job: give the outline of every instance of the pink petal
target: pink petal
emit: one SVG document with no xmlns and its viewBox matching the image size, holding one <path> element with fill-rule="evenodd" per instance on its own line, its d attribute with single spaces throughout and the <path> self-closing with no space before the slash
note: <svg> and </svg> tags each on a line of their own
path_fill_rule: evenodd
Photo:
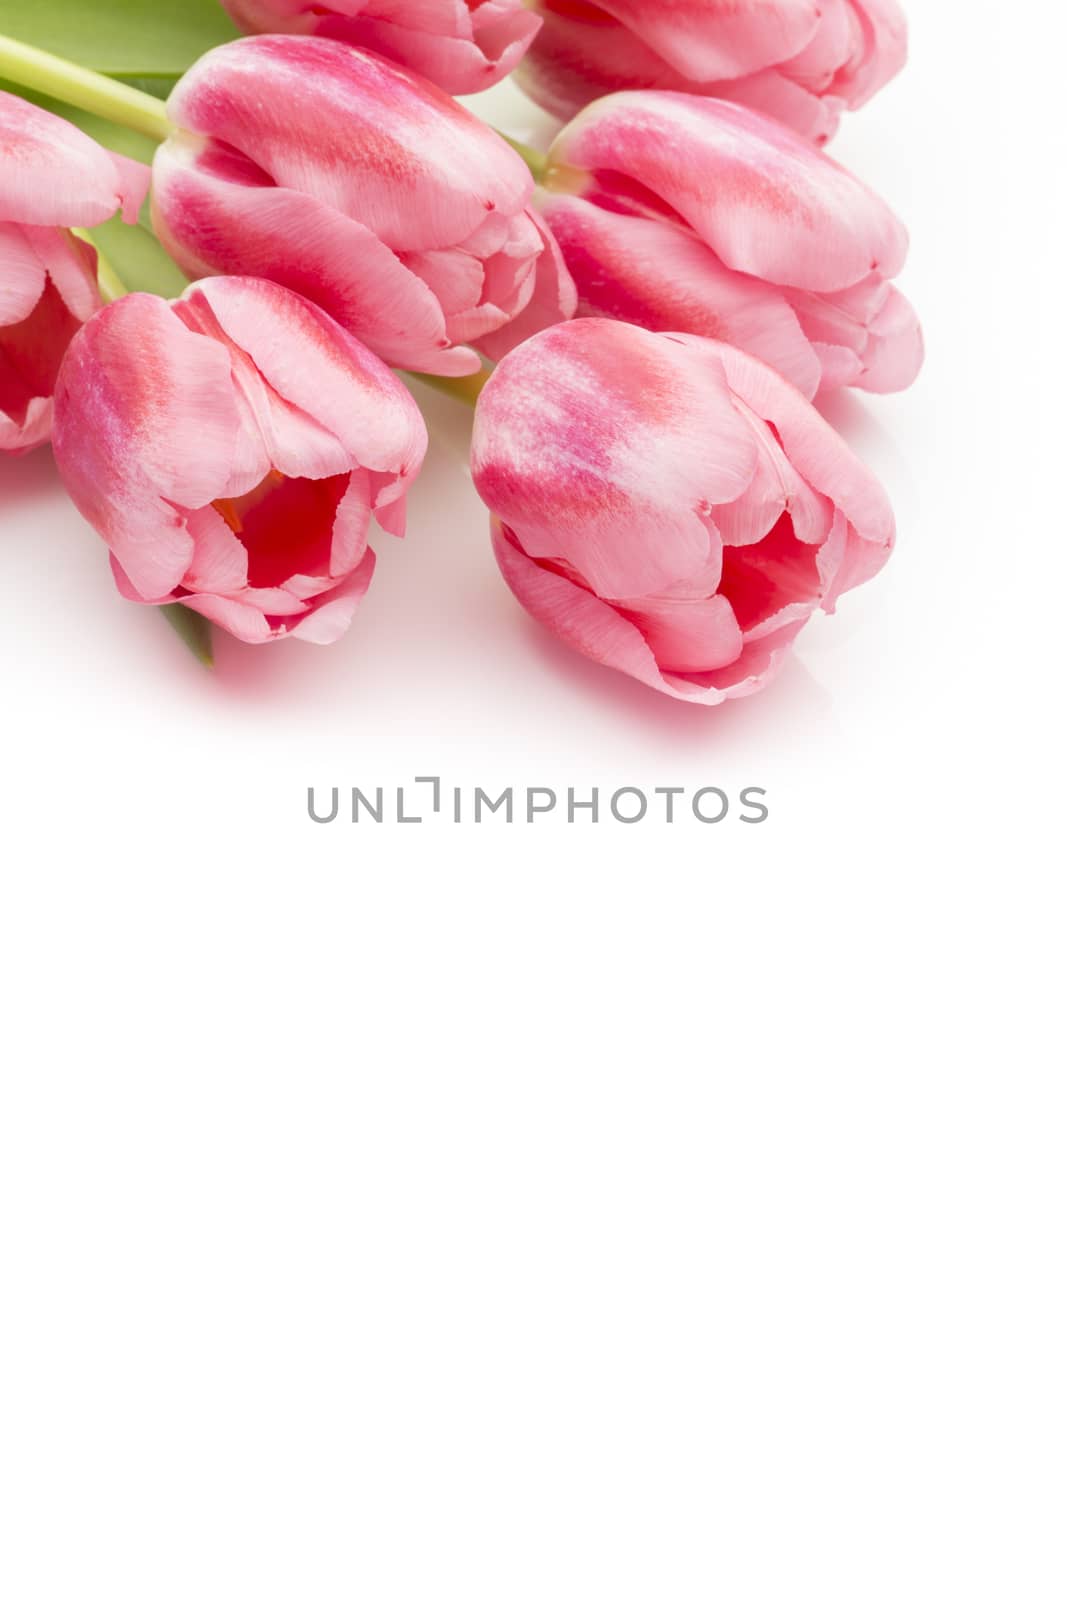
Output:
<svg viewBox="0 0 1067 1600">
<path fill-rule="evenodd" d="M 862 376 L 856 380 L 857 387 L 871 392 L 882 393 L 897 392 L 907 388 L 917 377 L 924 362 L 924 340 L 917 314 L 908 300 L 893 287 L 886 303 L 870 324 L 868 341 L 864 354 Z"/>
<path fill-rule="evenodd" d="M 248 583 L 248 555 L 246 549 L 212 504 L 193 512 L 186 520 L 186 526 L 194 542 L 194 550 L 191 562 L 182 579 L 182 588 L 210 591 L 224 594 L 242 590 Z"/>
<path fill-rule="evenodd" d="M 186 142 L 175 138 L 157 152 L 153 196 L 156 232 L 183 269 L 193 278 L 223 272 L 266 278 L 310 299 L 392 365 L 450 376 L 477 371 L 480 364 L 474 351 L 452 348 L 437 297 L 368 228 L 333 211 L 319 201 L 293 190 L 258 186 L 216 172 L 204 155 Z"/>
<path fill-rule="evenodd" d="M 255 644 L 269 643 L 274 637 L 270 624 L 261 609 L 242 600 L 211 593 L 199 593 L 180 597 L 179 603 L 206 618 L 244 643 Z"/>
<path fill-rule="evenodd" d="M 374 551 L 368 550 L 359 566 L 344 583 L 331 588 L 309 607 L 283 595 L 245 591 L 243 599 L 208 593 L 180 597 L 180 603 L 205 617 L 244 643 L 265 644 L 287 638 L 298 638 L 308 643 L 324 645 L 336 642 L 347 630 L 361 601 L 369 588 L 375 567 Z M 266 613 L 256 600 L 283 608 Z"/>
<path fill-rule="evenodd" d="M 809 398 L 815 394 L 821 377 L 820 365 L 789 303 L 779 289 L 727 269 L 697 236 L 672 222 L 626 215 L 594 205 L 586 198 L 546 194 L 540 208 L 557 239 L 578 289 L 581 315 L 608 316 L 660 331 L 683 330 L 737 345 L 773 365 Z"/>
<path fill-rule="evenodd" d="M 0 326 L 0 453 L 22 453 L 43 443 L 50 436 L 53 412 L 52 396 L 65 354 L 80 324 L 65 303 L 54 282 L 42 271 L 44 266 L 27 236 L 23 243 L 41 265 L 43 283 L 40 294 L 29 311 L 21 320 Z M 24 260 L 9 250 L 8 258 L 12 273 L 21 278 L 24 293 L 12 295 L 9 305 L 16 312 L 25 306 L 27 281 Z M 21 231 L 25 236 L 39 231 L 29 227 Z M 36 284 L 31 270 L 28 286 L 31 290 Z M 62 237 L 57 230 L 44 230 Z"/>
<path fill-rule="evenodd" d="M 132 225 L 137 223 L 142 208 L 148 196 L 151 183 L 152 171 L 150 166 L 115 152 L 109 152 L 118 174 L 117 191 L 123 217 L 126 223 Z"/>
<path fill-rule="evenodd" d="M 522 159 L 487 125 L 429 83 L 406 74 L 375 55 L 331 39 L 265 36 L 239 40 L 210 52 L 184 76 L 167 105 L 174 125 L 228 145 L 252 162 L 279 187 L 295 189 L 369 229 L 395 252 L 451 247 L 466 238 L 489 211 L 521 211 L 532 190 L 532 179 Z"/>
<path fill-rule="evenodd" d="M 744 641 L 731 605 L 724 595 L 713 594 L 701 599 L 650 599 L 637 606 L 619 607 L 620 613 L 635 624 L 652 651 L 660 671 L 665 673 L 688 674 L 710 672 L 731 664 L 741 655 Z"/>
<path fill-rule="evenodd" d="M 683 216 L 728 267 L 783 285 L 818 290 L 842 289 L 877 271 L 891 277 L 901 269 L 907 250 L 907 234 L 884 202 L 849 173 L 787 129 L 740 106 L 696 97 L 650 91 L 614 95 L 583 112 L 560 136 L 549 155 L 555 163 L 588 171 L 619 173 L 643 185 Z"/>
<path fill-rule="evenodd" d="M 862 106 L 904 67 L 908 51 L 908 34 L 906 18 L 896 0 L 850 0 L 864 34 L 864 49 L 859 59 L 838 75 L 834 86 L 854 109 Z"/>
<path fill-rule="evenodd" d="M 591 8 L 588 12 L 563 13 L 550 10 L 543 12 L 543 27 L 516 74 L 521 87 L 540 105 L 560 119 L 568 119 L 586 105 L 604 95 L 625 88 L 694 89 L 694 84 L 672 69 L 652 49 L 605 12 Z"/>
<path fill-rule="evenodd" d="M 377 522 L 385 532 L 396 538 L 404 538 L 406 533 L 407 510 L 405 497 L 376 506 L 375 515 Z"/>
<path fill-rule="evenodd" d="M 843 102 L 837 96 L 817 93 L 797 82 L 779 68 L 770 68 L 761 72 L 714 86 L 716 97 L 744 106 L 757 113 L 781 122 L 803 138 L 819 146 L 826 144 L 837 131 Z"/>
<path fill-rule="evenodd" d="M 273 467 L 290 476 L 321 477 L 349 470 L 354 462 L 373 470 L 413 478 L 421 467 L 427 447 L 426 427 L 417 405 L 404 386 L 380 359 L 312 304 L 268 281 L 243 278 L 210 278 L 187 292 L 184 303 L 195 313 L 197 306 L 206 306 L 226 337 L 250 359 L 260 398 L 257 408 Z"/>
<path fill-rule="evenodd" d="M 47 441 L 52 434 L 53 402 L 51 398 L 38 396 L 31 399 L 20 421 L 13 418 L 0 405 L 0 454 L 20 455 L 36 448 Z"/>
<path fill-rule="evenodd" d="M 31 242 L 24 229 L 15 224 L 0 222 L 0 327 L 21 322 L 30 315 L 44 291 L 46 274 L 40 255 Z"/>
<path fill-rule="evenodd" d="M 796 537 L 803 543 L 820 544 L 829 536 L 834 516 L 833 504 L 824 496 L 820 495 L 800 476 L 770 428 L 748 408 L 737 402 L 752 430 L 759 452 L 758 465 L 752 481 L 740 499 L 716 509 L 715 519 L 725 544 L 736 546 L 750 545 L 764 539 L 783 515 L 789 517 Z"/>
<path fill-rule="evenodd" d="M 523 310 L 497 331 L 481 338 L 477 346 L 488 360 L 496 362 L 525 341 L 544 329 L 572 318 L 577 310 L 577 291 L 557 240 L 541 215 L 532 209 L 528 214 L 537 229 L 544 246 L 537 260 L 530 299 Z"/>
<path fill-rule="evenodd" d="M 757 460 L 755 443 L 707 355 L 711 345 L 691 360 L 679 359 L 679 347 L 672 341 L 627 324 L 590 319 L 551 327 L 506 357 L 483 392 L 476 412 L 471 465 L 479 494 L 494 513 L 510 525 L 531 557 L 564 558 L 601 595 L 623 598 L 658 593 L 705 565 L 711 543 L 710 516 L 713 505 L 736 499 L 750 481 Z"/>
<path fill-rule="evenodd" d="M 698 83 L 739 77 L 798 55 L 815 33 L 820 14 L 819 0 L 765 0 L 760 5 L 738 4 L 736 0 L 657 0 L 653 6 L 645 0 L 597 0 L 603 9 L 629 28 L 675 70 Z"/>
<path fill-rule="evenodd" d="M 239 414 L 232 387 L 230 361 L 223 347 L 184 328 L 167 303 L 145 294 L 132 294 L 105 308 L 74 338 L 57 386 L 54 443 L 61 474 L 76 505 L 106 540 L 141 597 L 152 602 L 170 594 L 180 582 L 194 555 L 194 543 L 176 506 L 205 506 L 225 492 L 238 442 Z"/>
<path fill-rule="evenodd" d="M 439 302 L 446 317 L 479 304 L 485 284 L 485 273 L 482 260 L 464 251 L 454 249 L 446 251 L 434 251 L 410 254 L 404 258 L 404 264 L 428 286 Z"/>
<path fill-rule="evenodd" d="M 892 549 L 895 533 L 893 512 L 884 490 L 873 474 L 850 449 L 835 429 L 780 376 L 755 360 L 720 344 L 712 348 L 726 373 L 731 389 L 752 411 L 772 425 L 790 462 L 812 488 L 842 509 L 859 538 L 876 548 L 871 558 L 882 564 Z M 677 335 L 678 340 L 693 343 L 687 336 Z"/>
<path fill-rule="evenodd" d="M 71 314 L 79 322 L 88 321 L 101 306 L 102 301 L 97 278 L 98 258 L 94 246 L 74 237 L 68 230 L 47 227 L 26 226 L 23 231 Z"/>
<path fill-rule="evenodd" d="M 148 171 L 138 163 L 114 156 L 69 122 L 16 96 L 0 91 L 0 149 L 4 150 L 0 170 L 0 218 L 39 226 L 92 227 L 106 220 L 122 207 L 128 211 L 139 206 L 147 193 Z"/>
<path fill-rule="evenodd" d="M 662 671 L 641 630 L 611 605 L 557 573 L 543 569 L 523 553 L 509 530 L 493 519 L 493 547 L 501 572 L 515 596 L 528 612 L 570 647 L 598 663 L 622 672 L 673 698 L 711 705 L 756 692 L 771 680 L 800 624 L 793 624 L 776 639 L 765 641 L 751 651 L 743 650 L 731 665 L 692 677 Z"/>
<path fill-rule="evenodd" d="M 326 645 L 337 641 L 348 629 L 359 605 L 368 590 L 375 568 L 376 558 L 374 552 L 368 549 L 360 565 L 346 583 L 335 588 L 326 599 L 290 630 L 292 637 L 301 639 L 305 642 Z"/>
<path fill-rule="evenodd" d="M 411 69 L 455 95 L 473 94 L 495 85 L 517 67 L 541 23 L 519 0 L 487 0 L 471 9 L 464 0 L 434 0 L 434 4 L 412 5 L 411 0 L 375 0 L 372 15 L 349 19 L 327 16 L 317 30 L 326 36 L 348 39 Z M 353 0 L 343 0 L 334 8 L 339 12 L 353 5 Z M 355 0 L 356 11 L 368 9 Z"/>
</svg>

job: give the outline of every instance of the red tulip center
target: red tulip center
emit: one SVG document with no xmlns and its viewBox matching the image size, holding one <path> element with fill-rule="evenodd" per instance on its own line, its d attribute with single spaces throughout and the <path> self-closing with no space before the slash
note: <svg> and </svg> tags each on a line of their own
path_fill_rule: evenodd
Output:
<svg viewBox="0 0 1067 1600">
<path fill-rule="evenodd" d="M 233 499 L 214 501 L 214 506 L 242 542 L 248 554 L 248 584 L 255 588 L 279 587 L 297 573 L 312 577 L 328 577 L 336 514 L 350 483 L 350 473 L 319 480 L 286 477 L 273 471 L 250 493 Z"/>
<path fill-rule="evenodd" d="M 30 316 L 20 323 L 0 328 L 0 409 L 19 427 L 25 422 L 29 405 L 34 398 L 52 395 L 64 353 L 81 324 L 69 311 L 52 281 L 48 279 L 44 292 Z"/>
<path fill-rule="evenodd" d="M 796 539 L 791 518 L 785 513 L 766 537 L 753 545 L 724 547 L 723 570 L 719 590 L 729 601 L 741 628 L 747 630 L 770 618 L 787 606 L 797 602 L 811 603 L 822 591 L 817 563 L 818 547 L 805 544 Z"/>
</svg>

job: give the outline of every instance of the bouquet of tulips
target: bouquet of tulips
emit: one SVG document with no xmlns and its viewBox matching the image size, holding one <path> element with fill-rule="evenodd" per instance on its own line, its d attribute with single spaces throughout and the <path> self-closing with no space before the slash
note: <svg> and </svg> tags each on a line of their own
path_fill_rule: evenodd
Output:
<svg viewBox="0 0 1067 1600">
<path fill-rule="evenodd" d="M 215 626 L 252 645 L 294 638 L 327 645 L 347 630 L 373 579 L 375 527 L 399 537 L 428 436 L 403 372 L 475 405 L 471 463 L 502 576 L 522 606 L 574 649 L 672 696 L 711 705 L 761 688 L 812 614 L 879 571 L 893 546 L 894 517 L 881 486 L 816 408 L 819 396 L 844 385 L 879 393 L 907 387 L 923 361 L 919 323 L 893 282 L 906 256 L 905 231 L 882 200 L 822 151 L 844 110 L 860 105 L 902 67 L 907 40 L 893 0 L 229 0 L 209 16 L 206 52 L 192 51 L 182 73 L 136 83 L 41 48 L 29 24 L 0 43 L 0 454 L 50 445 L 72 501 L 108 547 L 116 586 L 130 602 L 159 607 L 205 660 Z M 509 74 L 563 125 L 545 152 L 509 141 L 451 96 L 486 89 Z M 83 27 L 110 7 L 82 0 Z"/>
</svg>

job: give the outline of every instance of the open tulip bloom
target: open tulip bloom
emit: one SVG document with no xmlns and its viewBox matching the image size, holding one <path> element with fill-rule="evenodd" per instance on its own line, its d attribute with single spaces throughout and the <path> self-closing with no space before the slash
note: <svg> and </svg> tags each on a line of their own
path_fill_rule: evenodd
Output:
<svg viewBox="0 0 1067 1600">
<path fill-rule="evenodd" d="M 326 5 L 313 0 L 222 0 L 227 10 L 243 30 L 250 33 L 313 33 L 357 44 L 416 72 L 453 94 L 468 94 L 487 89 L 515 69 L 541 25 L 522 0 L 334 0 Z"/>
<path fill-rule="evenodd" d="M 558 136 L 548 156 L 548 177 L 539 202 L 577 287 L 581 313 L 622 318 L 652 329 L 688 331 L 732 343 L 772 364 L 807 396 L 845 385 L 881 392 L 903 389 L 915 379 L 924 357 L 920 327 L 911 305 L 890 281 L 905 263 L 907 232 L 883 201 L 842 167 L 786 128 L 745 108 L 683 94 L 651 91 L 615 94 L 587 109 Z"/>
<path fill-rule="evenodd" d="M 524 88 L 542 105 L 563 119 L 613 90 L 652 88 L 685 91 L 735 101 L 772 116 L 820 144 L 834 135 L 842 110 L 859 108 L 902 69 L 907 55 L 907 26 L 896 0 L 596 0 L 532 0 L 544 23 L 520 71 Z"/>
<path fill-rule="evenodd" d="M 59 379 L 53 444 L 59 469 L 75 504 L 110 547 L 115 580 L 126 598 L 148 604 L 180 603 L 252 644 L 289 636 L 329 644 L 345 631 L 371 580 L 376 560 L 367 540 L 372 515 L 389 533 L 403 535 L 405 494 L 423 461 L 427 433 L 415 402 L 389 369 L 316 307 L 276 285 L 256 280 L 218 278 L 193 288 L 177 303 L 134 293 L 102 311 L 74 338 Z"/>
<path fill-rule="evenodd" d="M 101 306 L 95 249 L 69 231 L 100 224 L 120 209 L 133 223 L 148 190 L 149 169 L 104 150 L 63 119 L 9 94 L 0 91 L 0 452 L 21 453 L 46 441 L 51 431 L 54 387 L 62 359 L 75 332 Z"/>
<path fill-rule="evenodd" d="M 883 489 L 813 406 L 768 366 L 728 346 L 687 334 L 659 334 L 616 322 L 589 318 L 544 331 L 504 360 L 486 386 L 477 408 L 472 461 L 476 488 L 492 513 L 493 546 L 504 578 L 523 607 L 572 648 L 676 698 L 708 704 L 751 694 L 768 682 L 797 635 L 817 609 L 832 610 L 839 595 L 878 573 L 892 549 L 895 522 Z"/>
</svg>

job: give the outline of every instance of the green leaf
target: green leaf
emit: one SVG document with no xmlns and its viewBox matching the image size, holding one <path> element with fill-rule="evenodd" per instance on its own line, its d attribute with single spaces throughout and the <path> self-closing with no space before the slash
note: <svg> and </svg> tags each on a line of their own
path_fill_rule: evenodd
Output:
<svg viewBox="0 0 1067 1600">
<path fill-rule="evenodd" d="M 114 269 L 122 283 L 128 290 L 148 292 L 170 300 L 184 293 L 189 281 L 167 254 L 150 229 L 143 223 L 132 227 L 124 223 L 121 217 L 116 217 L 95 228 L 86 231 L 94 244 Z"/>
<path fill-rule="evenodd" d="M 175 73 L 160 73 L 135 75 L 117 74 L 109 74 L 115 80 L 166 101 L 183 74 Z"/>
<path fill-rule="evenodd" d="M 206 51 L 240 35 L 217 0 L 0 0 L 0 33 L 112 76 L 137 79 L 179 76 Z"/>
<path fill-rule="evenodd" d="M 172 604 L 160 607 L 164 616 L 201 665 L 210 668 L 214 666 L 214 657 L 211 625 L 204 617 L 181 604 Z"/>
</svg>

